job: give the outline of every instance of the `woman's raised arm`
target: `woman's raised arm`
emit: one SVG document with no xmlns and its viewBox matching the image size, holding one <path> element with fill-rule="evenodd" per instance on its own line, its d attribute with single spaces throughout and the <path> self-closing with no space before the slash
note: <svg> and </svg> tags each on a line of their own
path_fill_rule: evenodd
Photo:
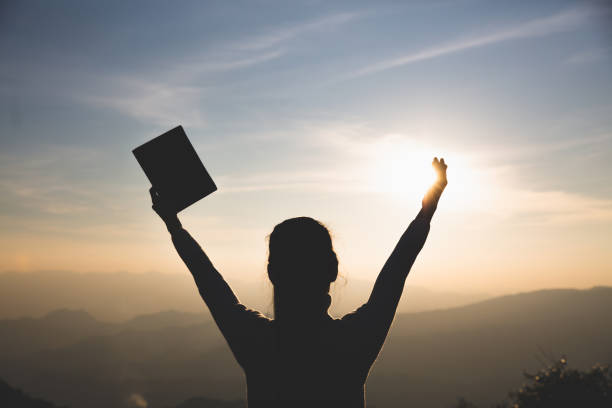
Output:
<svg viewBox="0 0 612 408">
<path fill-rule="evenodd" d="M 153 186 L 150 190 L 154 210 L 165 223 L 167 228 L 171 235 L 173 243 L 179 255 L 186 265 L 193 276 L 201 297 L 207 305 L 219 327 L 222 328 L 224 311 L 238 304 L 238 299 L 207 256 L 200 246 L 182 226 L 175 211 L 172 211 L 162 195 Z"/>
<path fill-rule="evenodd" d="M 172 211 L 163 196 L 153 188 L 150 189 L 154 211 L 161 217 L 171 235 L 174 246 L 193 276 L 200 294 L 210 311 L 214 320 L 228 343 L 238 362 L 243 366 L 248 363 L 248 359 L 253 355 L 251 343 L 253 333 L 259 328 L 268 323 L 268 319 L 258 312 L 248 309 L 240 303 L 231 289 L 200 246 L 182 226 L 177 216 L 176 211 Z"/>
<path fill-rule="evenodd" d="M 366 320 L 371 328 L 376 341 L 381 345 L 393 320 L 403 289 L 406 278 L 416 258 L 423 246 L 429 233 L 431 219 L 437 207 L 438 201 L 447 183 L 446 174 L 446 165 L 443 159 L 435 158 L 432 164 L 438 175 L 437 179 L 424 197 L 421 210 L 405 231 L 379 274 L 367 303 L 356 314 L 362 313 L 367 316 Z"/>
</svg>

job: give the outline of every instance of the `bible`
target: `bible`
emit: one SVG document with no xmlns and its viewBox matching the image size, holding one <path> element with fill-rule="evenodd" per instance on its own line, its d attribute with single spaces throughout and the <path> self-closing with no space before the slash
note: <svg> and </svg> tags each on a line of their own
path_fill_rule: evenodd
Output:
<svg viewBox="0 0 612 408">
<path fill-rule="evenodd" d="M 217 187 L 207 171 L 188 138 L 181 125 L 135 148 L 132 152 L 152 185 L 167 198 L 177 213 L 217 190 Z"/>
</svg>

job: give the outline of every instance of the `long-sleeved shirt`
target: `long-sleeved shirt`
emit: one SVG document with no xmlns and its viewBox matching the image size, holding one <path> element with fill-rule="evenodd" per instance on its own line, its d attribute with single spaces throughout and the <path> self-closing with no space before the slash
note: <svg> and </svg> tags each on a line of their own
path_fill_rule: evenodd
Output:
<svg viewBox="0 0 612 408">
<path fill-rule="evenodd" d="M 269 407 L 365 407 L 365 384 L 368 374 L 382 347 L 394 317 L 402 293 L 405 280 L 428 235 L 432 211 L 422 210 L 406 230 L 379 274 L 368 302 L 340 319 L 334 319 L 325 313 L 319 318 L 281 324 L 243 306 L 201 248 L 188 232 L 180 227 L 172 230 L 172 240 L 179 254 L 193 275 L 200 293 L 236 359 L 245 372 L 247 385 L 247 401 L 250 408 Z"/>
</svg>

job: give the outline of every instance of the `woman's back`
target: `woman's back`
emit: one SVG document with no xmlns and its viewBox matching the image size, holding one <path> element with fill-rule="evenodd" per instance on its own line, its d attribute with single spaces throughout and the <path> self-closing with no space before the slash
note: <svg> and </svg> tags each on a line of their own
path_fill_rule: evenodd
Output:
<svg viewBox="0 0 612 408">
<path fill-rule="evenodd" d="M 285 326 L 256 312 L 245 309 L 242 305 L 238 305 L 233 317 L 226 317 L 237 321 L 225 329 L 224 334 L 233 353 L 246 374 L 249 407 L 306 406 L 363 407 L 365 382 L 370 368 L 379 352 L 386 335 L 384 328 L 377 329 L 367 322 L 365 307 L 340 319 L 333 319 L 326 314 L 306 321 L 295 321 Z"/>
</svg>

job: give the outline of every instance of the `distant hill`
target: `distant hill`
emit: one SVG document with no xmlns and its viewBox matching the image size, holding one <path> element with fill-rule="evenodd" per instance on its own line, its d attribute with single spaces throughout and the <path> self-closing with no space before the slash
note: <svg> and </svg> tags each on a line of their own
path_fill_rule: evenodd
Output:
<svg viewBox="0 0 612 408">
<path fill-rule="evenodd" d="M 590 290 L 546 290 L 501 297 L 454 309 L 401 315 L 397 316 L 392 331 L 369 380 L 368 389 L 369 400 L 386 407 L 406 406 L 400 402 L 413 401 L 420 407 L 433 407 L 448 406 L 456 397 L 463 396 L 481 406 L 487 406 L 504 397 L 510 388 L 518 388 L 523 381 L 523 369 L 533 372 L 542 367 L 542 352 L 554 355 L 567 354 L 571 366 L 584 369 L 596 363 L 612 364 L 612 326 L 610 318 L 612 307 L 612 287 L 597 287 Z"/>
<path fill-rule="evenodd" d="M 54 310 L 61 309 L 86 310 L 98 320 L 113 322 L 120 322 L 140 315 L 156 313 L 163 310 L 174 310 L 193 313 L 207 312 L 190 274 L 185 269 L 185 273 L 144 273 L 140 274 L 124 272 L 113 273 L 37 272 L 25 273 L 5 272 L 0 274 L 0 319 L 42 316 Z M 460 306 L 485 299 L 487 295 L 481 294 L 439 292 L 407 285 L 399 310 L 403 312 L 412 312 Z M 355 279 L 349 279 L 332 286 L 332 313 L 339 315 L 353 310 L 367 300 L 374 282 Z M 246 282 L 231 280 L 230 284 L 244 304 L 265 313 L 272 313 L 272 285 L 264 279 L 260 282 Z"/>
<path fill-rule="evenodd" d="M 76 310 L 60 309 L 39 318 L 28 318 L 0 320 L 0 358 L 10 356 L 15 358 L 42 350 L 59 348 L 75 344 L 79 341 L 91 337 L 115 335 L 122 332 L 137 331 L 149 331 L 208 322 L 210 317 L 203 313 L 188 313 L 172 311 L 161 312 L 154 314 L 139 316 L 122 323 L 108 323 L 99 321 L 83 310 Z"/>
<path fill-rule="evenodd" d="M 62 309 L 52 312 L 41 318 L 25 318 L 0 321 L 0 356 L 18 356 L 45 349 L 50 349 L 70 345 L 86 337 L 109 334 L 113 331 L 112 325 L 97 321 L 86 312 Z"/>
<path fill-rule="evenodd" d="M 52 400 L 75 407 L 96 407 L 123 406 L 131 395 L 145 395 L 160 404 L 172 405 L 195 395 L 239 394 L 241 385 L 236 381 L 228 383 L 223 376 L 220 381 L 205 381 L 211 367 L 219 373 L 231 373 L 232 378 L 240 378 L 240 370 L 236 365 L 228 367 L 227 361 L 233 363 L 230 355 L 218 362 L 218 356 L 228 353 L 224 340 L 214 325 L 204 315 L 175 312 L 163 312 L 153 315 L 140 316 L 122 323 L 109 324 L 97 321 L 83 311 L 70 311 L 62 310 L 37 319 L 0 320 L 0 376 L 23 388 Z M 63 337 L 57 334 L 72 324 L 73 328 Z M 53 333 L 49 347 L 43 347 L 48 333 Z M 58 329 L 53 329 L 53 321 Z M 73 335 L 81 332 L 81 337 Z"/>
<path fill-rule="evenodd" d="M 0 379 L 0 406 L 8 408 L 61 408 L 49 402 L 40 399 L 32 398 L 20 390 L 14 388 Z"/>
<path fill-rule="evenodd" d="M 449 407 L 461 396 L 484 406 L 497 401 L 523 382 L 522 370 L 538 370 L 541 351 L 567 355 L 571 366 L 586 368 L 597 362 L 612 363 L 612 330 L 609 313 L 612 308 L 612 288 L 601 287 L 588 290 L 547 290 L 501 297 L 457 308 L 427 312 L 398 314 L 387 341 L 368 381 L 368 404 L 380 407 Z M 36 340 L 37 350 L 19 355 L 0 353 L 0 375 L 11 383 L 47 399 L 78 408 L 121 406 L 130 395 L 140 395 L 153 407 L 174 407 L 197 395 L 216 400 L 235 401 L 245 398 L 244 376 L 214 324 L 190 314 L 171 312 L 150 315 L 111 325 L 99 322 L 78 312 L 74 317 L 65 311 L 50 315 L 51 319 L 29 320 L 29 324 L 40 323 L 39 331 L 28 327 L 31 336 L 44 337 L 54 319 L 63 318 L 56 322 L 57 327 L 65 327 L 69 321 L 77 321 L 85 327 L 100 325 L 90 329 L 92 334 L 73 341 L 81 331 L 74 329 L 59 346 L 40 348 L 43 342 Z M 1 328 L 6 324 L 15 326 L 15 321 L 0 321 L 1 341 L 13 345 L 18 343 L 3 336 L 11 337 L 11 330 Z M 27 335 L 16 333 L 27 349 Z"/>
<path fill-rule="evenodd" d="M 147 273 L 139 274 L 123 272 L 111 273 L 86 273 L 43 271 L 23 273 L 9 272 L 0 273 L 0 318 L 15 318 L 43 316 L 56 309 L 67 309 L 86 310 L 98 319 L 105 321 L 123 321 L 144 314 L 148 314 L 170 309 L 191 312 L 203 312 L 203 306 L 191 277 L 188 273 L 180 274 Z"/>
</svg>

